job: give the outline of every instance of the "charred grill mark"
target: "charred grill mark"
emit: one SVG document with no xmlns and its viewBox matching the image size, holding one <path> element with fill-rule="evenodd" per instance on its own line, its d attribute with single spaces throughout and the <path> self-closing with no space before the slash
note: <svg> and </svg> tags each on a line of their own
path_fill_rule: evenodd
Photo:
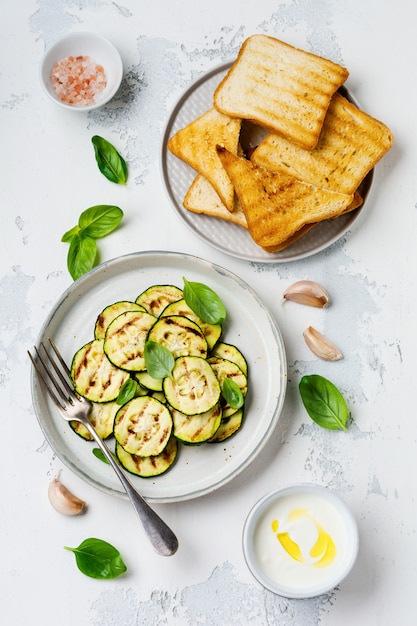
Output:
<svg viewBox="0 0 417 626">
<path fill-rule="evenodd" d="M 246 388 L 246 384 L 243 384 L 241 372 L 234 372 L 224 376 L 232 380 L 242 389 Z"/>
<path fill-rule="evenodd" d="M 124 359 L 120 359 L 118 366 L 122 369 L 127 370 L 131 369 L 133 365 L 133 361 L 139 360 L 143 358 L 143 352 L 139 351 L 132 353 L 128 356 L 127 355 Z"/>
<path fill-rule="evenodd" d="M 128 331 L 131 327 L 135 327 L 138 322 L 143 316 L 141 315 L 137 315 L 134 317 L 130 315 L 126 316 L 127 320 L 123 325 L 118 328 L 117 333 L 120 334 L 127 333 Z"/>
<path fill-rule="evenodd" d="M 142 465 L 143 461 L 143 458 L 137 455 L 133 454 L 131 454 L 131 458 L 134 465 L 138 472 L 142 471 L 141 470 Z"/>
<path fill-rule="evenodd" d="M 99 314 L 98 318 L 97 319 L 97 324 L 98 328 L 102 329 L 104 326 L 104 324 L 105 318 L 103 314 Z"/>
<path fill-rule="evenodd" d="M 189 326 L 187 328 L 188 332 L 190 332 L 196 336 L 201 337 L 201 332 L 197 329 L 193 327 Z"/>
<path fill-rule="evenodd" d="M 106 381 L 102 382 L 102 386 L 103 390 L 106 390 L 110 385 L 111 387 L 111 381 L 112 383 L 111 377 L 111 373 L 110 376 Z"/>
<path fill-rule="evenodd" d="M 162 318 L 165 325 L 177 327 L 180 332 L 190 333 L 196 336 L 201 337 L 202 333 L 200 329 L 195 327 L 188 318 L 180 315 L 171 317 L 169 316 Z"/>
<path fill-rule="evenodd" d="M 202 424 L 194 433 L 192 440 L 197 440 L 200 438 L 201 434 L 204 430 L 204 426 Z"/>
<path fill-rule="evenodd" d="M 79 378 L 81 374 L 83 371 L 88 369 L 89 359 L 91 353 L 93 349 L 93 342 L 91 342 L 91 343 L 84 347 L 84 350 L 82 354 L 82 358 L 77 368 L 75 369 L 74 374 L 75 378 Z"/>
<path fill-rule="evenodd" d="M 161 454 L 161 458 L 165 461 L 169 463 L 175 454 L 175 447 L 171 452 L 169 448 L 170 446 L 169 442 L 168 444 L 164 449 Z"/>
<path fill-rule="evenodd" d="M 170 433 L 171 429 L 170 428 L 167 428 L 163 429 L 162 433 L 159 438 L 159 443 L 162 444 L 162 442 L 166 440 L 167 437 Z"/>
</svg>

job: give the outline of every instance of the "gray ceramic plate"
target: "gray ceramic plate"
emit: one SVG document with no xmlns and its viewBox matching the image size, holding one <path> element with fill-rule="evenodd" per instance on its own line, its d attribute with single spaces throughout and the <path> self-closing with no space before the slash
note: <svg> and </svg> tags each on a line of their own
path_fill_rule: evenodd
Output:
<svg viewBox="0 0 417 626">
<path fill-rule="evenodd" d="M 173 284 L 183 287 L 182 277 L 207 284 L 213 288 L 224 302 L 228 315 L 224 328 L 223 339 L 238 346 L 246 356 L 249 368 L 250 392 L 247 399 L 244 423 L 236 435 L 220 444 L 204 444 L 200 446 L 181 446 L 175 465 L 165 474 L 152 479 L 132 478 L 140 493 L 150 501 L 165 502 L 190 499 L 212 492 L 228 482 L 246 468 L 264 446 L 278 421 L 284 400 L 286 387 L 286 357 L 280 331 L 271 315 L 248 284 L 227 270 L 194 256 L 167 252 L 143 252 L 120 257 L 101 265 L 73 283 L 56 304 L 41 330 L 37 343 L 52 337 L 69 365 L 77 349 L 92 339 L 97 316 L 104 307 L 119 300 L 134 300 L 143 290 L 154 284 Z M 76 435 L 55 409 L 32 371 L 32 387 L 33 405 L 41 427 L 49 444 L 63 463 L 85 480 L 105 492 L 120 496 L 125 495 L 112 469 L 92 454 L 93 443 L 87 442 Z"/>
<path fill-rule="evenodd" d="M 229 222 L 208 216 L 194 214 L 186 210 L 182 204 L 184 197 L 196 174 L 192 168 L 169 152 L 166 147 L 168 140 L 172 135 L 212 107 L 214 90 L 225 75 L 232 63 L 226 63 L 204 74 L 188 88 L 178 101 L 169 119 L 165 129 L 162 146 L 161 159 L 162 174 L 167 193 L 174 209 L 180 218 L 194 234 L 213 247 L 229 255 L 249 261 L 268 263 L 276 263 L 296 260 L 308 257 L 330 246 L 345 234 L 352 226 L 365 206 L 372 182 L 373 172 L 368 175 L 359 190 L 364 200 L 361 208 L 336 219 L 324 221 L 292 245 L 282 251 L 274 253 L 267 253 L 255 243 L 245 229 Z M 244 148 L 256 145 L 262 137 L 259 128 L 243 121 L 242 127 L 241 142 Z M 344 95 L 354 101 L 347 89 L 342 89 Z"/>
</svg>

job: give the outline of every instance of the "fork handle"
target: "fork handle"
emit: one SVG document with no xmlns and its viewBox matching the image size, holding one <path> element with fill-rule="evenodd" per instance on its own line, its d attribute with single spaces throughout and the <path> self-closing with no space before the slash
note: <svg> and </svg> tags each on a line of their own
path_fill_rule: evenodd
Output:
<svg viewBox="0 0 417 626">
<path fill-rule="evenodd" d="M 107 445 L 103 442 L 90 423 L 83 422 L 117 475 L 138 515 L 155 551 L 163 556 L 169 556 L 174 554 L 178 547 L 178 540 L 174 533 L 149 505 L 141 495 L 137 492 L 135 488 L 114 459 Z"/>
</svg>

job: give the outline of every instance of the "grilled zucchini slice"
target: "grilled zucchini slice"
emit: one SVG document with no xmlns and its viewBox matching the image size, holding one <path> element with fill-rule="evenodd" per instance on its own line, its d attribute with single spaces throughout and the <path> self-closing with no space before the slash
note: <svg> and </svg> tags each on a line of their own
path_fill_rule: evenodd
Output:
<svg viewBox="0 0 417 626">
<path fill-rule="evenodd" d="M 124 370 L 133 371 L 144 371 L 146 368 L 144 354 L 144 347 L 148 333 L 156 321 L 156 317 L 144 311 L 128 311 L 121 314 L 110 323 L 106 331 L 106 335 L 104 341 L 104 350 L 109 360 L 116 366 Z"/>
<path fill-rule="evenodd" d="M 162 391 L 162 387 L 163 379 L 156 379 L 151 376 L 146 370 L 142 372 L 136 372 L 135 377 L 139 383 L 142 387 L 149 391 L 154 391 L 158 392 Z"/>
<path fill-rule="evenodd" d="M 223 358 L 233 362 L 241 369 L 243 373 L 247 376 L 248 370 L 247 363 L 245 358 L 240 350 L 236 346 L 222 342 L 218 342 L 212 351 L 210 356 Z"/>
<path fill-rule="evenodd" d="M 171 377 L 164 378 L 163 385 L 163 390 L 169 404 L 175 409 L 186 415 L 195 415 L 204 413 L 214 407 L 218 402 L 220 398 L 220 385 L 215 373 L 209 363 L 203 358 L 195 356 L 178 357 L 175 362 Z"/>
<path fill-rule="evenodd" d="M 157 317 L 159 317 L 165 307 L 171 303 L 183 298 L 183 293 L 181 289 L 173 285 L 155 285 L 150 287 L 140 294 L 136 299 L 136 303 L 142 305 L 148 312 Z"/>
<path fill-rule="evenodd" d="M 175 358 L 192 355 L 206 358 L 208 349 L 206 340 L 200 328 L 196 323 L 184 316 L 175 315 L 160 318 L 151 329 L 147 339 L 160 344 L 169 350 Z"/>
<path fill-rule="evenodd" d="M 167 404 L 167 401 L 163 391 L 155 391 L 150 393 L 151 396 L 159 400 L 161 403 L 166 404 Z"/>
<path fill-rule="evenodd" d="M 200 328 L 207 342 L 208 348 L 211 351 L 221 336 L 222 330 L 221 324 L 210 324 L 202 321 L 192 310 L 187 304 L 183 298 L 181 300 L 169 304 L 162 312 L 161 317 L 164 317 L 172 315 L 181 315 L 195 322 Z"/>
<path fill-rule="evenodd" d="M 164 473 L 171 468 L 177 458 L 178 444 L 175 438 L 171 437 L 163 451 L 158 455 L 146 457 L 136 455 L 128 453 L 119 443 L 116 443 L 115 451 L 118 459 L 123 467 L 128 471 L 143 478 L 155 477 Z"/>
<path fill-rule="evenodd" d="M 221 424 L 222 410 L 219 402 L 213 408 L 206 412 L 199 415 L 188 416 L 172 408 L 171 412 L 173 421 L 173 435 L 180 441 L 187 444 L 200 444 L 208 440 L 213 437 Z"/>
<path fill-rule="evenodd" d="M 128 453 L 146 457 L 159 455 L 167 444 L 170 438 L 173 426 L 171 414 L 167 407 L 157 399 L 147 395 L 134 398 L 121 407 L 116 415 L 114 423 L 114 433 L 116 440 Z"/>
<path fill-rule="evenodd" d="M 247 378 L 240 368 L 234 362 L 218 357 L 210 357 L 208 361 L 215 373 L 221 388 L 224 380 L 226 377 L 232 379 L 239 387 L 244 397 L 247 395 Z M 228 404 L 222 396 L 223 419 L 229 417 L 238 410 Z"/>
<path fill-rule="evenodd" d="M 126 301 L 119 301 L 104 308 L 102 312 L 98 316 L 95 324 L 94 333 L 95 339 L 104 339 L 106 330 L 109 324 L 119 315 L 127 311 L 145 311 L 144 307 L 134 302 Z"/>
<path fill-rule="evenodd" d="M 93 340 L 85 345 L 77 351 L 73 358 L 71 366 L 71 377 L 76 391 L 82 396 L 93 402 L 97 402 L 101 403 L 116 400 L 122 386 L 129 379 L 129 373 L 122 370 L 112 364 L 108 359 L 104 351 L 104 340 Z"/>
<path fill-rule="evenodd" d="M 120 407 L 116 402 L 97 403 L 93 402 L 90 409 L 89 416 L 89 420 L 92 425 L 101 439 L 107 439 L 113 432 L 114 419 L 117 412 Z M 71 421 L 70 424 L 71 428 L 80 436 L 87 441 L 91 441 L 94 439 L 84 425 L 79 422 Z"/>
<path fill-rule="evenodd" d="M 213 437 L 208 440 L 208 443 L 216 443 L 223 442 L 237 432 L 240 428 L 242 424 L 244 412 L 243 407 L 239 409 L 229 417 L 223 418 L 219 427 Z"/>
</svg>

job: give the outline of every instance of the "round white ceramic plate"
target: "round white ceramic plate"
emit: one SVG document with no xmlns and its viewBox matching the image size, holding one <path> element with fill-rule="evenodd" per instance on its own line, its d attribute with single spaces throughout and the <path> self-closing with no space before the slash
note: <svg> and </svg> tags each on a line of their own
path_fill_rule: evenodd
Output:
<svg viewBox="0 0 417 626">
<path fill-rule="evenodd" d="M 131 475 L 132 480 L 142 495 L 150 501 L 165 502 L 190 499 L 212 492 L 228 482 L 246 468 L 264 446 L 278 422 L 285 395 L 287 373 L 285 351 L 280 331 L 270 314 L 251 287 L 228 270 L 196 257 L 178 253 L 162 252 L 143 252 L 120 257 L 99 266 L 72 284 L 59 300 L 41 329 L 37 343 L 53 338 L 68 365 L 76 350 L 93 338 L 96 318 L 104 307 L 119 300 L 134 300 L 143 290 L 154 284 L 173 284 L 183 288 L 182 277 L 209 285 L 224 302 L 228 317 L 224 324 L 223 340 L 238 346 L 247 358 L 249 370 L 249 389 L 243 426 L 234 436 L 220 444 L 204 444 L 200 446 L 181 446 L 175 465 L 165 474 L 158 477 L 146 479 Z M 75 434 L 50 401 L 36 375 L 32 371 L 32 394 L 34 408 L 45 437 L 62 462 L 86 481 L 105 492 L 120 496 L 125 494 L 111 468 L 91 454 L 94 443 L 85 441 Z"/>
<path fill-rule="evenodd" d="M 372 183 L 373 171 L 366 177 L 359 190 L 364 200 L 361 208 L 333 220 L 327 220 L 316 226 L 308 233 L 286 249 L 275 253 L 267 253 L 253 241 L 249 234 L 244 228 L 217 218 L 195 214 L 186 210 L 182 203 L 186 193 L 196 175 L 194 170 L 167 150 L 167 142 L 171 136 L 212 107 L 214 91 L 231 66 L 230 62 L 219 66 L 204 74 L 185 91 L 174 108 L 166 126 L 163 138 L 161 156 L 162 175 L 168 196 L 177 214 L 190 230 L 208 244 L 225 253 L 235 257 L 254 262 L 275 263 L 297 260 L 308 257 L 319 252 L 333 244 L 349 230 L 363 210 Z M 265 134 L 257 127 L 244 121 L 242 125 L 241 140 L 243 148 L 256 146 Z M 355 102 L 348 89 L 342 88 L 343 95 Z"/>
</svg>

